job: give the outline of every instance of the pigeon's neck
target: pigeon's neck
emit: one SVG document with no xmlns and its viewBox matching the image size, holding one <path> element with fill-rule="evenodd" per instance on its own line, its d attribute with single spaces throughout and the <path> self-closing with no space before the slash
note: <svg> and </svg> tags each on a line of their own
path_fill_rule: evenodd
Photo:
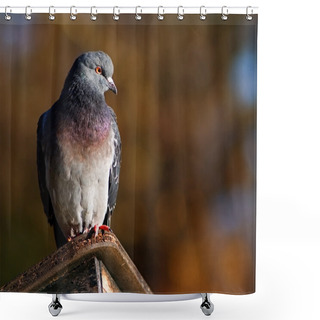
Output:
<svg viewBox="0 0 320 320">
<path fill-rule="evenodd" d="M 63 91 L 60 97 L 64 110 L 61 113 L 61 123 L 64 123 L 63 127 L 66 128 L 65 133 L 65 137 L 79 143 L 90 144 L 97 143 L 102 140 L 108 135 L 111 125 L 111 118 L 110 111 L 105 101 L 104 95 L 89 88 L 83 88 L 75 86 Z"/>
<path fill-rule="evenodd" d="M 88 105 L 88 103 L 94 103 L 95 105 L 99 105 L 105 103 L 104 93 L 100 91 L 93 85 L 91 85 L 89 81 L 83 81 L 79 75 L 76 75 L 71 78 L 67 77 L 64 87 L 61 93 L 60 99 L 74 102 L 75 105 L 84 106 Z"/>
</svg>

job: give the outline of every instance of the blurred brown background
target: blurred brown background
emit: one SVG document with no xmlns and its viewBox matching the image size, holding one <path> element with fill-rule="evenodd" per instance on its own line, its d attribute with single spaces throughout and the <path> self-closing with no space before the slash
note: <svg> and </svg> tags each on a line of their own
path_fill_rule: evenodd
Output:
<svg viewBox="0 0 320 320">
<path fill-rule="evenodd" d="M 35 15 L 30 23 L 21 16 L 14 16 L 13 21 L 0 23 L 0 203 L 0 287 L 55 250 L 53 231 L 46 220 L 39 195 L 36 164 L 36 129 L 39 116 L 58 99 L 66 76 L 75 58 L 85 51 L 103 50 L 111 56 L 115 67 L 114 80 L 118 88 L 118 96 L 106 93 L 106 101 L 116 112 L 123 145 L 121 174 L 117 206 L 112 221 L 112 228 L 150 286 L 155 293 L 219 292 L 240 294 L 254 292 L 255 248 L 256 106 L 256 17 L 249 23 L 244 16 L 232 16 L 224 23 L 218 15 L 203 22 L 196 16 L 187 16 L 179 23 L 174 15 L 159 23 L 155 16 L 143 16 L 142 21 L 136 22 L 133 16 L 121 16 L 117 23 L 109 16 L 99 16 L 97 22 L 90 22 L 89 17 L 80 17 L 72 23 L 67 15 L 57 17 L 56 22 L 49 22 L 46 15 Z"/>
</svg>

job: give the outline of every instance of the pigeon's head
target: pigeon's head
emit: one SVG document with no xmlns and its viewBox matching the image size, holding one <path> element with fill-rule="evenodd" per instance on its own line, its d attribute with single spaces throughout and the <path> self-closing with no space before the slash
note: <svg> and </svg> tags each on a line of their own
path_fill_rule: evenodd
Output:
<svg viewBox="0 0 320 320">
<path fill-rule="evenodd" d="M 112 77 L 114 69 L 113 64 L 111 59 L 108 55 L 101 51 L 97 51 L 95 52 L 87 52 L 78 57 L 74 63 L 72 67 L 66 80 L 66 85 L 73 86 L 75 82 L 79 83 L 85 87 L 90 88 L 103 94 L 105 92 L 109 90 L 117 94 L 117 89 Z"/>
</svg>

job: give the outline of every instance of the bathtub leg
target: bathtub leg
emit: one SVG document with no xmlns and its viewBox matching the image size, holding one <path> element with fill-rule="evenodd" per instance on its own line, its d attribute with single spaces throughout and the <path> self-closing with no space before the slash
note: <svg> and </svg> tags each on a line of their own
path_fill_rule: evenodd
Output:
<svg viewBox="0 0 320 320">
<path fill-rule="evenodd" d="M 207 293 L 201 293 L 202 301 L 202 303 L 200 307 L 203 313 L 207 316 L 211 315 L 214 309 L 214 305 L 213 304 L 210 300 L 210 295 Z"/>
<path fill-rule="evenodd" d="M 62 306 L 60 302 L 60 294 L 53 294 L 52 297 L 52 301 L 49 305 L 48 307 L 50 312 L 52 316 L 58 316 L 60 313 L 62 309 Z"/>
</svg>

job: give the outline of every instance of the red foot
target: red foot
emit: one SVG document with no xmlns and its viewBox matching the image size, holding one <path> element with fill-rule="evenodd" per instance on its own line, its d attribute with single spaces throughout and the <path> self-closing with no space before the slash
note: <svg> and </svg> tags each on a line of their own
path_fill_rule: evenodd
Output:
<svg viewBox="0 0 320 320">
<path fill-rule="evenodd" d="M 110 227 L 109 227 L 105 225 L 103 225 L 99 226 L 99 228 L 100 230 L 109 231 L 107 232 L 111 231 Z"/>
<path fill-rule="evenodd" d="M 94 233 L 96 238 L 97 237 L 100 229 L 102 233 L 102 235 L 105 231 L 110 232 L 112 232 L 111 228 L 105 225 L 100 225 L 102 226 L 94 225 L 96 226 L 92 227 L 88 234 L 87 238 L 85 239 L 90 239 Z"/>
</svg>

